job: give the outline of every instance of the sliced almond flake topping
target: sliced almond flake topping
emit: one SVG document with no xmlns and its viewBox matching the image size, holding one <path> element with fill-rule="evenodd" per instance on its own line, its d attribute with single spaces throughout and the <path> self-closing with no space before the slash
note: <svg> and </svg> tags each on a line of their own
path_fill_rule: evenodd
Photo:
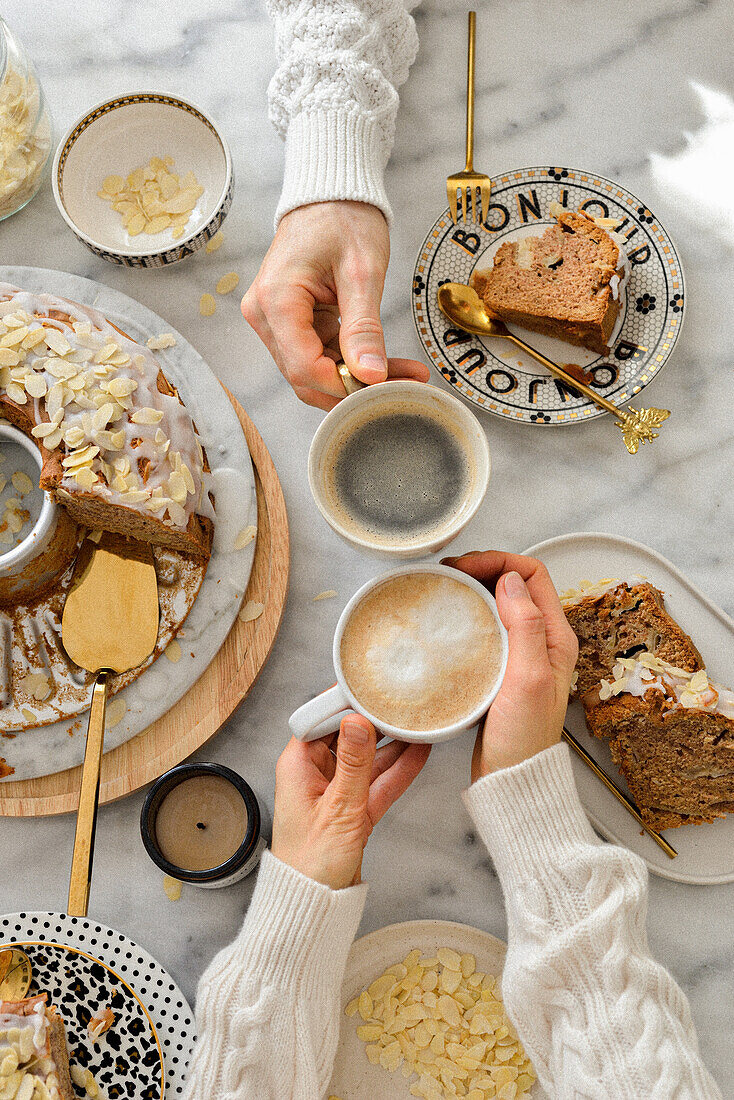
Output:
<svg viewBox="0 0 734 1100">
<path fill-rule="evenodd" d="M 176 339 L 172 333 L 162 333 L 157 336 L 150 337 L 147 341 L 147 346 L 152 350 L 161 350 L 176 346 Z"/>
<path fill-rule="evenodd" d="M 48 677 L 46 674 L 40 672 L 36 673 L 29 673 L 19 680 L 19 688 L 27 695 L 29 695 L 40 702 L 45 700 L 51 693 L 52 688 Z"/>
<path fill-rule="evenodd" d="M 34 487 L 33 483 L 26 473 L 20 471 L 16 471 L 11 476 L 11 481 L 15 491 L 23 495 L 31 492 Z"/>
<path fill-rule="evenodd" d="M 44 330 L 45 341 L 48 347 L 58 355 L 63 357 L 72 350 L 70 345 L 64 335 L 56 328 L 47 327 Z"/>
<path fill-rule="evenodd" d="M 25 388 L 28 394 L 35 399 L 39 399 L 45 396 L 47 392 L 47 383 L 43 375 L 35 372 L 30 372 L 26 377 L 25 384 Z"/>
<path fill-rule="evenodd" d="M 162 410 L 158 410 L 150 407 L 142 407 L 134 412 L 129 419 L 135 424 L 150 425 L 158 424 L 162 419 L 164 414 Z"/>
<path fill-rule="evenodd" d="M 25 721 L 32 725 L 36 724 L 38 720 L 38 716 L 28 708 L 22 707 L 21 709 L 21 713 Z"/>
<path fill-rule="evenodd" d="M 238 615 L 239 621 L 247 622 L 252 621 L 261 616 L 264 610 L 264 604 L 256 601 L 248 601 L 244 607 L 240 611 Z"/>
<path fill-rule="evenodd" d="M 10 382 L 6 388 L 6 394 L 9 399 L 19 405 L 25 405 L 27 402 L 27 396 L 23 387 L 16 382 Z"/>
<path fill-rule="evenodd" d="M 238 550 L 242 549 L 255 539 L 257 532 L 256 526 L 250 525 L 239 532 L 235 539 L 233 547 L 234 550 Z"/>
</svg>

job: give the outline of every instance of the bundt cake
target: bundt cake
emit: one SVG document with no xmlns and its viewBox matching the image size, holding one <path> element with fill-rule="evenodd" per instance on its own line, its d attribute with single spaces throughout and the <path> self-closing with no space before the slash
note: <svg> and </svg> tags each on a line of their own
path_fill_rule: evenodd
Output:
<svg viewBox="0 0 734 1100">
<path fill-rule="evenodd" d="M 628 262 L 622 247 L 622 238 L 610 231 L 614 219 L 595 219 L 582 212 L 568 211 L 555 202 L 550 209 L 557 223 L 548 227 L 541 236 L 528 236 L 499 245 L 492 268 L 475 271 L 472 284 L 492 316 L 588 349 L 602 355 L 607 354 L 623 300 L 624 283 L 628 269 Z"/>
<path fill-rule="evenodd" d="M 95 309 L 47 294 L 36 294 L 0 282 L 0 414 L 37 442 L 43 459 L 40 483 L 79 525 L 114 532 L 206 560 L 211 552 L 214 512 L 207 485 L 208 464 L 191 417 L 150 350 L 130 338 Z"/>
</svg>

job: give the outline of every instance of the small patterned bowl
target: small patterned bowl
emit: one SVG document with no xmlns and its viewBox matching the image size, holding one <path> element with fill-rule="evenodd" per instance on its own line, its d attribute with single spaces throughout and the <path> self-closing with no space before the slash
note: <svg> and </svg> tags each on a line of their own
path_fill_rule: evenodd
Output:
<svg viewBox="0 0 734 1100">
<path fill-rule="evenodd" d="M 136 268 L 162 268 L 196 252 L 212 238 L 224 221 L 232 202 L 234 182 L 231 155 L 227 143 L 213 121 L 198 108 L 181 99 L 161 93 L 143 92 L 117 97 L 97 105 L 76 122 L 59 144 L 51 173 L 54 196 L 61 215 L 75 234 L 92 252 L 114 264 Z M 108 175 L 126 176 L 137 167 L 146 165 L 152 156 L 172 156 L 177 175 L 192 171 L 204 190 L 193 211 L 183 237 L 174 240 L 170 229 L 155 235 L 129 236 L 119 213 L 97 194 Z"/>
</svg>

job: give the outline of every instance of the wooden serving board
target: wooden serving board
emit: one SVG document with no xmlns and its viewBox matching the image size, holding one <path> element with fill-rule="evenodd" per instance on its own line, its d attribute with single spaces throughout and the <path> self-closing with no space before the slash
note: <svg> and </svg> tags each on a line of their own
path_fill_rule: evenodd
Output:
<svg viewBox="0 0 734 1100">
<path fill-rule="evenodd" d="M 249 417 L 233 396 L 227 391 L 245 435 L 254 467 L 258 512 L 258 530 L 253 567 L 243 604 L 251 600 L 265 604 L 262 615 L 248 623 L 237 618 L 222 647 L 205 672 L 164 716 L 122 745 L 104 755 L 101 772 L 100 803 L 111 802 L 137 790 L 193 753 L 215 734 L 249 692 L 268 657 L 278 631 L 286 601 L 289 573 L 289 535 L 285 502 L 275 467 L 262 439 Z M 77 807 L 82 766 L 42 777 L 0 784 L 0 816 L 39 816 L 73 812 Z"/>
</svg>

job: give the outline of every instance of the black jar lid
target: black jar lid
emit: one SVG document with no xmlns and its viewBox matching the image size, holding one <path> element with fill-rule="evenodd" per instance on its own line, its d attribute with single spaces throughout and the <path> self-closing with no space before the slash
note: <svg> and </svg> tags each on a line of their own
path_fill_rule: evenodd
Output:
<svg viewBox="0 0 734 1100">
<path fill-rule="evenodd" d="M 152 861 L 166 874 L 179 880 L 193 883 L 217 881 L 237 872 L 252 855 L 260 838 L 261 816 L 257 799 L 251 787 L 240 775 L 227 767 L 216 763 L 203 762 L 179 765 L 162 774 L 154 783 L 146 797 L 141 811 L 140 828 L 144 846 Z M 155 825 L 158 808 L 168 793 L 182 782 L 203 775 L 216 775 L 230 781 L 240 794 L 244 802 L 248 821 L 246 834 L 240 846 L 227 861 L 213 868 L 197 871 L 181 868 L 170 862 L 162 855 L 156 840 Z"/>
</svg>

